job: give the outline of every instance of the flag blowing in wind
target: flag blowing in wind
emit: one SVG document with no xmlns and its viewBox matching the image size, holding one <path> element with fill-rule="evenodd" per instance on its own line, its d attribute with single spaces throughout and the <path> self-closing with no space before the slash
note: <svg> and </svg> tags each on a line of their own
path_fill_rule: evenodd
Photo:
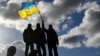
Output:
<svg viewBox="0 0 100 56">
<path fill-rule="evenodd" d="M 21 19 L 24 19 L 30 17 L 31 15 L 39 12 L 39 10 L 35 3 L 29 2 L 23 2 L 22 5 L 21 9 L 18 11 L 18 13 Z"/>
</svg>

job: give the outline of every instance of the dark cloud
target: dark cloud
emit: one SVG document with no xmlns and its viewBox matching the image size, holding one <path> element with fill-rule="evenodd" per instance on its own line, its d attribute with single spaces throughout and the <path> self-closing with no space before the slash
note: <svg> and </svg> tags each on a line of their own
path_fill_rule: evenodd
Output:
<svg viewBox="0 0 100 56">
<path fill-rule="evenodd" d="M 7 6 L 7 2 L 10 0 L 0 0 L 0 6 Z"/>
<path fill-rule="evenodd" d="M 100 25 L 100 11 L 94 11 L 94 12 L 92 12 L 90 15 L 91 16 L 91 19 L 87 20 L 91 22 L 91 24 L 93 24 L 93 26 L 90 28 L 90 32 L 94 32 L 95 33 L 95 32 L 97 33 L 97 32 L 100 32 L 100 26 L 99 26 Z M 93 23 L 94 23 L 94 24 Z"/>
<path fill-rule="evenodd" d="M 59 37 L 60 46 L 69 48 L 70 49 L 78 47 L 82 46 L 81 45 L 77 38 L 79 36 L 72 36 L 68 37 L 64 36 L 60 36 L 62 37 Z"/>
<path fill-rule="evenodd" d="M 100 38 L 100 5 L 96 3 L 91 3 L 87 4 L 83 7 L 87 7 L 91 5 L 95 5 L 86 9 L 85 14 L 82 20 L 82 23 L 78 26 L 75 27 L 68 32 L 70 34 L 66 34 L 66 36 L 63 35 L 63 37 L 66 37 L 65 39 L 67 39 L 67 35 L 68 36 L 76 36 L 76 34 L 79 35 L 84 35 L 86 39 L 86 40 L 83 41 L 83 43 L 84 43 L 86 47 L 100 47 L 100 40 L 99 42 Z M 74 39 L 70 39 L 73 40 L 74 42 Z M 68 40 L 67 41 L 68 42 L 70 43 Z M 64 41 L 66 42 L 66 40 Z M 74 32 L 75 32 L 75 33 L 74 34 Z M 73 38 L 74 38 L 75 37 L 73 37 Z"/>
<path fill-rule="evenodd" d="M 58 27 L 60 24 L 61 23 L 65 20 L 63 19 L 68 19 L 64 17 L 66 17 L 66 14 L 68 14 L 72 12 L 73 10 L 74 12 L 76 7 L 77 8 L 82 1 L 83 0 L 76 0 L 78 1 L 74 0 L 55 0 L 51 3 L 49 3 L 44 1 L 40 1 L 38 5 L 39 7 L 44 20 L 45 20 L 45 23 L 48 24 L 52 24 L 54 27 L 55 28 L 58 30 L 59 30 Z"/>
<path fill-rule="evenodd" d="M 20 9 L 20 5 L 15 3 L 10 3 L 7 7 L 7 9 L 3 11 L 3 15 L 6 19 L 7 18 L 14 20 L 19 18 L 18 11 Z"/>
<path fill-rule="evenodd" d="M 77 36 L 72 37 L 67 39 L 62 40 L 65 42 L 63 43 L 76 43 L 77 41 Z"/>
<path fill-rule="evenodd" d="M 74 8 L 76 8 L 82 2 L 82 0 L 78 0 L 76 1 L 76 0 L 58 0 L 62 2 L 58 2 L 57 0 L 55 0 L 50 12 L 49 15 L 55 17 L 55 18 L 59 18 L 59 16 L 61 16 L 72 11 L 71 10 L 74 10 Z M 57 3 L 56 2 L 57 2 Z"/>
</svg>

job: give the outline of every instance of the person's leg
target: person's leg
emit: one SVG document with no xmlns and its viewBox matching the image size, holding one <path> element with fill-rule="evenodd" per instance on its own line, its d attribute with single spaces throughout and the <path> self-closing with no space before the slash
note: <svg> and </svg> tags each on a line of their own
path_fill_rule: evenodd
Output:
<svg viewBox="0 0 100 56">
<path fill-rule="evenodd" d="M 43 55 L 44 56 L 46 56 L 46 49 L 45 45 L 42 45 Z"/>
<path fill-rule="evenodd" d="M 42 56 L 41 52 L 40 45 L 37 45 L 37 50 L 39 54 L 39 56 Z"/>
<path fill-rule="evenodd" d="M 52 56 L 52 48 L 50 44 L 48 44 L 48 46 L 49 56 Z"/>
<path fill-rule="evenodd" d="M 56 45 L 53 45 L 53 49 L 54 53 L 55 56 L 58 56 L 57 47 Z"/>
<path fill-rule="evenodd" d="M 29 56 L 28 55 L 29 44 L 26 43 L 25 50 L 25 56 Z"/>
<path fill-rule="evenodd" d="M 31 52 L 33 52 L 34 48 L 33 43 L 32 44 L 31 42 L 30 47 Z"/>
</svg>

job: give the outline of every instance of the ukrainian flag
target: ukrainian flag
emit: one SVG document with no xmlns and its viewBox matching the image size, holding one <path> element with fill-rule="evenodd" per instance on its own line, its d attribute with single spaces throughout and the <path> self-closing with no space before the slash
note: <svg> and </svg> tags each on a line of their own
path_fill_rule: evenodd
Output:
<svg viewBox="0 0 100 56">
<path fill-rule="evenodd" d="M 29 2 L 23 2 L 22 5 L 21 9 L 18 11 L 18 13 L 21 19 L 27 18 L 31 16 L 31 15 L 39 12 L 39 10 L 35 3 Z"/>
</svg>

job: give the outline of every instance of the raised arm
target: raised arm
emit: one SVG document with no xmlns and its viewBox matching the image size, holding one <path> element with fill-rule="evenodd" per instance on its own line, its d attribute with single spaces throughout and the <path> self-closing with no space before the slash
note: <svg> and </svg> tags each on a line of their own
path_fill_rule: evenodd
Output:
<svg viewBox="0 0 100 56">
<path fill-rule="evenodd" d="M 57 33 L 55 31 L 56 37 L 56 39 L 57 43 L 56 41 L 57 45 L 59 45 L 59 41 Z"/>
<path fill-rule="evenodd" d="M 44 24 L 44 20 L 42 20 L 42 29 L 46 32 L 47 31 Z"/>
<path fill-rule="evenodd" d="M 44 20 L 42 20 L 42 29 L 45 29 L 44 24 Z"/>
</svg>

